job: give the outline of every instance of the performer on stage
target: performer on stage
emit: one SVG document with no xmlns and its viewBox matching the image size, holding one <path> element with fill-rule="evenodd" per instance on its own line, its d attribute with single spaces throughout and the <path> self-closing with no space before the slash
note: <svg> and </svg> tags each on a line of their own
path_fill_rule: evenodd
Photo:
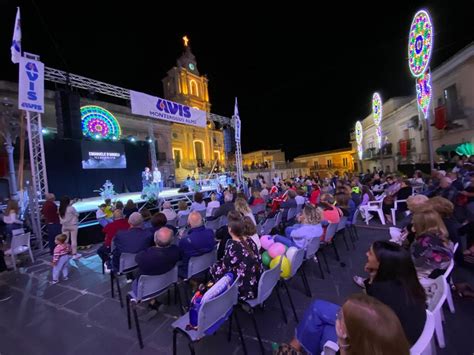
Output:
<svg viewBox="0 0 474 355">
<path fill-rule="evenodd" d="M 152 183 L 153 177 L 151 172 L 149 168 L 150 167 L 145 167 L 145 169 L 142 173 L 142 180 L 143 188 L 147 187 L 148 186 Z"/>
<path fill-rule="evenodd" d="M 163 184 L 162 180 L 161 173 L 158 168 L 159 167 L 156 167 L 153 172 L 153 183 L 157 185 L 160 193 L 163 189 Z"/>
</svg>

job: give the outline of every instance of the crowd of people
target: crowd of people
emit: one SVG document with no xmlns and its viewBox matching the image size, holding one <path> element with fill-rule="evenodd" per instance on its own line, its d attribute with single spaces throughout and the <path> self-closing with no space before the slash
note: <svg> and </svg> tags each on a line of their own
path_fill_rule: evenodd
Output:
<svg viewBox="0 0 474 355">
<path fill-rule="evenodd" d="M 412 178 L 375 171 L 360 175 L 337 174 L 323 178 L 318 176 L 283 179 L 277 175 L 268 183 L 261 175 L 248 183 L 248 195 L 231 186 L 206 196 L 198 191 L 190 204 L 183 200 L 175 206 L 166 201 L 155 214 L 144 208 L 139 210 L 133 201 L 123 202 L 107 200 L 99 206 L 96 216 L 104 234 L 104 241 L 97 251 L 106 272 L 118 271 L 121 253 L 136 253 L 137 274 L 126 276 L 136 289 L 139 275 L 162 275 L 177 266 L 181 279 L 187 279 L 189 258 L 217 251 L 217 262 L 208 270 L 212 280 L 217 281 L 229 272 L 239 277 L 239 301 L 257 298 L 259 278 L 266 269 L 262 261 L 263 250 L 259 233 L 265 220 L 281 214 L 281 223 L 272 227 L 270 238 L 287 246 L 305 250 L 314 237 L 322 244 L 332 242 L 332 236 L 326 237 L 329 224 L 338 224 L 345 216 L 349 225 L 357 212 L 371 220 L 373 212 L 363 207 L 378 199 L 387 221 L 394 224 L 391 213 L 397 200 L 404 200 L 396 205 L 397 227 L 390 230 L 390 240 L 375 241 L 367 252 L 366 276 L 354 275 L 354 281 L 364 290 L 363 294 L 350 296 L 342 306 L 322 300 L 314 300 L 295 330 L 295 338 L 279 346 L 279 351 L 320 353 L 327 340 L 338 342 L 341 353 L 371 353 L 375 349 L 382 354 L 407 354 L 422 332 L 426 319 L 425 309 L 433 280 L 444 272 L 453 258 L 459 263 L 470 263 L 474 252 L 474 170 L 464 163 L 449 172 L 435 170 L 428 177 L 417 170 Z M 58 209 L 54 195 L 49 194 L 42 210 L 49 237 L 53 268 L 52 283 L 67 279 L 69 259 L 81 257 L 77 252 L 78 214 L 68 197 L 61 197 Z M 11 200 L 3 218 L 7 234 L 21 225 L 18 206 Z M 226 223 L 216 228 L 208 228 L 205 223 L 225 218 Z M 467 248 L 463 250 L 460 241 L 464 234 L 467 238 Z M 161 304 L 154 299 L 148 306 L 157 310 Z M 463 289 L 464 296 L 472 296 L 470 289 Z M 184 225 L 179 225 L 178 220 L 186 220 Z M 454 247 L 457 243 L 459 247 L 454 256 Z"/>
</svg>

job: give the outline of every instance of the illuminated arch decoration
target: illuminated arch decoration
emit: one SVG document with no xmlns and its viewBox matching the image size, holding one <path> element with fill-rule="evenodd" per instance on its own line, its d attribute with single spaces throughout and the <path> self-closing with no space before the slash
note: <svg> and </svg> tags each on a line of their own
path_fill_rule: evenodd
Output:
<svg viewBox="0 0 474 355">
<path fill-rule="evenodd" d="M 355 136 L 357 144 L 359 144 L 359 146 L 362 142 L 363 136 L 363 130 L 362 125 L 360 121 L 357 121 L 355 127 Z"/>
<path fill-rule="evenodd" d="M 357 144 L 357 148 L 359 160 L 362 160 L 363 154 L 362 139 L 363 141 L 363 130 L 362 125 L 360 121 L 357 121 L 355 127 L 355 136 Z"/>
<path fill-rule="evenodd" d="M 372 110 L 374 125 L 379 126 L 382 120 L 382 101 L 380 96 L 377 92 L 373 94 L 372 105 Z"/>
<path fill-rule="evenodd" d="M 416 88 L 417 96 L 417 100 L 418 106 L 423 113 L 425 119 L 428 118 L 429 112 L 429 108 L 432 96 L 431 77 L 429 70 L 417 78 Z"/>
<path fill-rule="evenodd" d="M 112 113 L 102 107 L 93 105 L 89 105 L 81 107 L 80 112 L 81 112 L 82 128 L 83 135 L 87 137 L 104 139 L 117 140 L 121 137 L 121 128 L 117 120 Z"/>
<path fill-rule="evenodd" d="M 377 145 L 379 149 L 382 147 L 382 135 L 381 124 L 383 112 L 382 105 L 382 101 L 380 96 L 377 92 L 373 94 L 372 105 L 372 111 L 373 119 L 376 130 L 377 141 Z"/>
<path fill-rule="evenodd" d="M 363 148 L 361 144 L 358 144 L 357 147 L 358 154 L 359 160 L 362 160 L 363 156 Z"/>
<path fill-rule="evenodd" d="M 414 77 L 419 77 L 425 72 L 428 67 L 431 56 L 433 44 L 433 28 L 431 20 L 428 13 L 424 10 L 420 10 L 415 15 L 412 22 L 409 33 L 408 52 L 409 67 L 411 72 Z"/>
</svg>

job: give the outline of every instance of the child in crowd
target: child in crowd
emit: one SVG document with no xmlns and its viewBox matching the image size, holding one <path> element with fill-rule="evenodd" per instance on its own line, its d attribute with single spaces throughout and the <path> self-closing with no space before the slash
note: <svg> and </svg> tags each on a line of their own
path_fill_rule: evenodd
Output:
<svg viewBox="0 0 474 355">
<path fill-rule="evenodd" d="M 68 280 L 68 270 L 71 251 L 70 245 L 66 243 L 67 238 L 67 234 L 58 234 L 55 239 L 56 246 L 54 250 L 52 265 L 53 266 L 52 277 L 53 279 L 51 283 L 55 284 L 59 282 L 59 275 L 62 271 L 63 280 Z"/>
</svg>

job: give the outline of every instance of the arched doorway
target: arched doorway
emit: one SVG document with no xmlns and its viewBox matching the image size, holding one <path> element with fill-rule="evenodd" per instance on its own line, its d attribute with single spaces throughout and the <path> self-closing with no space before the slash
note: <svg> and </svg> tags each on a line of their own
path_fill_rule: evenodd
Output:
<svg viewBox="0 0 474 355">
<path fill-rule="evenodd" d="M 194 150 L 197 163 L 198 168 L 199 167 L 203 167 L 204 165 L 205 156 L 204 151 L 204 143 L 201 141 L 194 141 Z"/>
</svg>

